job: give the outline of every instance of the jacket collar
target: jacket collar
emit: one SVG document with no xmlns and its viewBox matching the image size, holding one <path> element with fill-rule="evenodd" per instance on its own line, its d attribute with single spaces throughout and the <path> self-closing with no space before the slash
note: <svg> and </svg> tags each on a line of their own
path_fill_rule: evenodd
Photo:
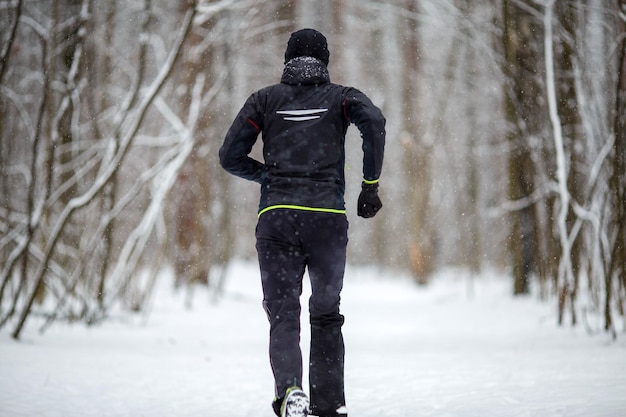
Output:
<svg viewBox="0 0 626 417">
<path fill-rule="evenodd" d="M 281 83 L 293 85 L 317 85 L 329 83 L 330 81 L 328 70 L 325 64 L 316 58 L 303 56 L 305 57 L 297 57 L 290 60 L 286 63 L 282 74 Z"/>
</svg>

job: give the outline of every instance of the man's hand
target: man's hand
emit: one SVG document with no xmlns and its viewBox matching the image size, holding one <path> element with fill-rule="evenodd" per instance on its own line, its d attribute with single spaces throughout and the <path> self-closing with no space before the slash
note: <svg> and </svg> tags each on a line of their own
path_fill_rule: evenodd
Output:
<svg viewBox="0 0 626 417">
<path fill-rule="evenodd" d="M 362 190 L 360 194 L 358 199 L 358 203 L 357 212 L 358 216 L 365 218 L 370 218 L 375 216 L 378 211 L 382 208 L 382 203 L 378 195 L 378 183 L 369 184 L 363 181 L 362 186 Z"/>
</svg>

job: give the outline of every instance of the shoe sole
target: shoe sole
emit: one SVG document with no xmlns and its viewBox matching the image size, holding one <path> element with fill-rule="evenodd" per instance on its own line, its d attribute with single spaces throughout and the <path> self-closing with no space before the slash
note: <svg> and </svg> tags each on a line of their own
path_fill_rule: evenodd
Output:
<svg viewBox="0 0 626 417">
<path fill-rule="evenodd" d="M 283 417 L 308 417 L 308 411 L 309 403 L 308 398 L 304 392 L 300 390 L 295 390 L 290 392 L 285 401 Z"/>
</svg>

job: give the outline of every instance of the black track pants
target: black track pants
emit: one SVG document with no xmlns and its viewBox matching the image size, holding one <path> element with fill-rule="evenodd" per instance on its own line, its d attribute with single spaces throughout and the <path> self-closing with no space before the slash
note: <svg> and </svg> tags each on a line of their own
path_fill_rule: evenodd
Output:
<svg viewBox="0 0 626 417">
<path fill-rule="evenodd" d="M 264 297 L 263 303 L 270 323 L 270 339 L 269 346 L 270 360 L 275 380 L 277 398 L 283 398 L 288 387 L 296 385 L 302 387 L 302 355 L 300 347 L 300 299 L 304 272 L 307 267 L 311 283 L 312 294 L 309 301 L 311 336 L 309 378 L 311 409 L 320 413 L 333 412 L 345 403 L 344 388 L 344 343 L 341 329 L 344 319 L 340 313 L 339 308 L 346 258 L 348 222 L 345 215 L 331 213 L 284 209 L 274 209 L 260 215 L 256 231 L 257 247 Z"/>
</svg>

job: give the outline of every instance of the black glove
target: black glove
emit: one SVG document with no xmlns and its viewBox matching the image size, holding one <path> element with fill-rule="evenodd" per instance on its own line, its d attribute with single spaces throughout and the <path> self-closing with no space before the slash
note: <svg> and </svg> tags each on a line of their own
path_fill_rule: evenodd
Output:
<svg viewBox="0 0 626 417">
<path fill-rule="evenodd" d="M 360 194 L 358 199 L 358 203 L 357 212 L 358 216 L 365 218 L 370 218 L 375 216 L 378 211 L 382 208 L 382 203 L 378 195 L 378 183 L 369 184 L 363 181 L 362 186 L 362 190 Z"/>
</svg>

